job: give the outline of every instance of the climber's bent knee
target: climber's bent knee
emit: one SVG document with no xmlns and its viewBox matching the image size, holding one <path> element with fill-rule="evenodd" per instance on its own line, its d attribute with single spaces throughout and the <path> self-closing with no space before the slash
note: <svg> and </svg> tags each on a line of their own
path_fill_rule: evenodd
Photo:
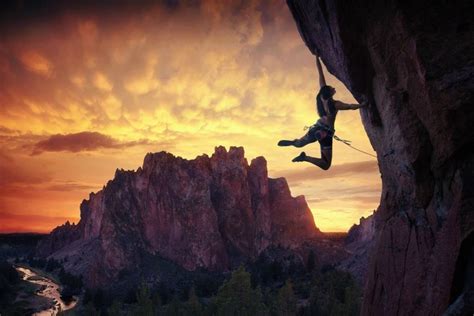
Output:
<svg viewBox="0 0 474 316">
<path fill-rule="evenodd" d="M 326 163 L 322 164 L 321 168 L 324 170 L 328 170 L 330 168 L 331 164 L 332 163 L 324 162 Z"/>
<path fill-rule="evenodd" d="M 295 140 L 294 142 L 294 146 L 299 148 L 304 146 L 305 144 L 299 140 Z"/>
</svg>

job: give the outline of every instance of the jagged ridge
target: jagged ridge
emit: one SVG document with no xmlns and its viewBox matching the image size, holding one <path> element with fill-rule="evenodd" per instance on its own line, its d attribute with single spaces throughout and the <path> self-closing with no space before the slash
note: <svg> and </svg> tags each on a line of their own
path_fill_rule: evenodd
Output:
<svg viewBox="0 0 474 316">
<path fill-rule="evenodd" d="M 143 167 L 133 171 L 117 170 L 113 179 L 97 193 L 91 193 L 89 199 L 81 203 L 81 221 L 76 225 L 66 224 L 56 228 L 37 248 L 37 253 L 42 256 L 51 255 L 56 258 L 70 257 L 65 268 L 72 272 L 84 275 L 86 283 L 90 286 L 101 286 L 116 276 L 122 270 L 140 266 L 139 250 L 162 256 L 189 270 L 200 268 L 219 271 L 227 270 L 240 261 L 255 258 L 270 245 L 293 249 L 300 247 L 304 242 L 321 234 L 315 225 L 313 217 L 303 196 L 292 198 L 285 178 L 268 179 L 266 161 L 263 157 L 257 157 L 248 164 L 242 147 L 230 147 L 228 153 L 224 147 L 216 147 L 214 154 L 210 157 L 203 155 L 191 160 L 176 157 L 167 152 L 149 153 L 145 156 Z"/>
</svg>

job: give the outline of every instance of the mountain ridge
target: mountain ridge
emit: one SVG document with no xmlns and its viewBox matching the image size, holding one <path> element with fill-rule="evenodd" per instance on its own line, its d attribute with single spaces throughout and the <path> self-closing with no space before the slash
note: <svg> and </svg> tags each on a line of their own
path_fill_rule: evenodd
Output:
<svg viewBox="0 0 474 316">
<path fill-rule="evenodd" d="M 113 178 L 99 191 L 91 194 L 81 204 L 81 220 L 76 224 L 66 223 L 55 228 L 50 235 L 38 244 L 36 254 L 42 257 L 49 257 L 64 261 L 64 267 L 69 272 L 82 275 L 87 285 L 93 287 L 104 286 L 122 271 L 140 267 L 140 252 L 161 256 L 190 271 L 203 268 L 212 271 L 226 271 L 246 260 L 255 260 L 267 247 L 274 246 L 293 250 L 299 254 L 303 262 L 306 255 L 303 245 L 323 235 L 315 224 L 313 216 L 303 196 L 292 197 L 285 178 L 268 178 L 266 160 L 262 157 L 253 158 L 249 165 L 242 147 L 230 147 L 228 152 L 223 146 L 218 146 L 210 157 L 205 154 L 189 160 L 165 152 L 147 153 L 142 166 L 134 170 L 117 169 Z"/>
</svg>

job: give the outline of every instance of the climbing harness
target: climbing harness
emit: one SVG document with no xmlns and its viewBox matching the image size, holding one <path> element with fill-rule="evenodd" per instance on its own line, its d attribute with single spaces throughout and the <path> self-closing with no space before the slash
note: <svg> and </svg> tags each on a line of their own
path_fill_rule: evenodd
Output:
<svg viewBox="0 0 474 316">
<path fill-rule="evenodd" d="M 362 150 L 357 148 L 352 145 L 350 140 L 342 139 L 338 137 L 338 136 L 334 134 L 333 137 L 335 140 L 339 141 L 355 150 L 375 158 L 377 158 L 378 157 L 374 155 Z M 317 123 L 310 126 L 304 126 L 303 130 L 306 131 L 304 130 L 310 129 L 314 127 L 319 126 L 326 130 L 330 132 L 334 132 L 336 130 L 331 129 L 324 124 L 319 124 L 319 122 L 317 122 Z"/>
<path fill-rule="evenodd" d="M 335 130 L 325 124 L 320 122 L 321 121 L 317 121 L 316 123 L 310 126 L 304 126 L 303 130 L 311 129 L 316 127 L 320 127 L 322 129 L 328 131 L 326 132 L 334 133 L 335 131 Z"/>
</svg>

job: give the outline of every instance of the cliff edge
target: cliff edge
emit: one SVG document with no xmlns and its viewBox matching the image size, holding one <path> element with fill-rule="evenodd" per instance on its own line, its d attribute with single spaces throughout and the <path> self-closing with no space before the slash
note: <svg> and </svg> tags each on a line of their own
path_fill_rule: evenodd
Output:
<svg viewBox="0 0 474 316">
<path fill-rule="evenodd" d="M 286 0 L 299 30 L 310 51 L 319 53 L 328 70 L 344 83 L 358 101 L 369 100 L 369 108 L 361 110 L 362 121 L 371 143 L 376 151 L 383 183 L 381 203 L 377 210 L 375 243 L 369 268 L 362 310 L 362 315 L 440 315 L 449 308 L 448 313 L 473 311 L 473 262 L 472 239 L 474 228 L 474 109 L 474 59 L 472 15 L 474 11 L 472 1 L 443 2 L 439 1 L 362 1 L 352 2 L 344 1 Z"/>
</svg>

